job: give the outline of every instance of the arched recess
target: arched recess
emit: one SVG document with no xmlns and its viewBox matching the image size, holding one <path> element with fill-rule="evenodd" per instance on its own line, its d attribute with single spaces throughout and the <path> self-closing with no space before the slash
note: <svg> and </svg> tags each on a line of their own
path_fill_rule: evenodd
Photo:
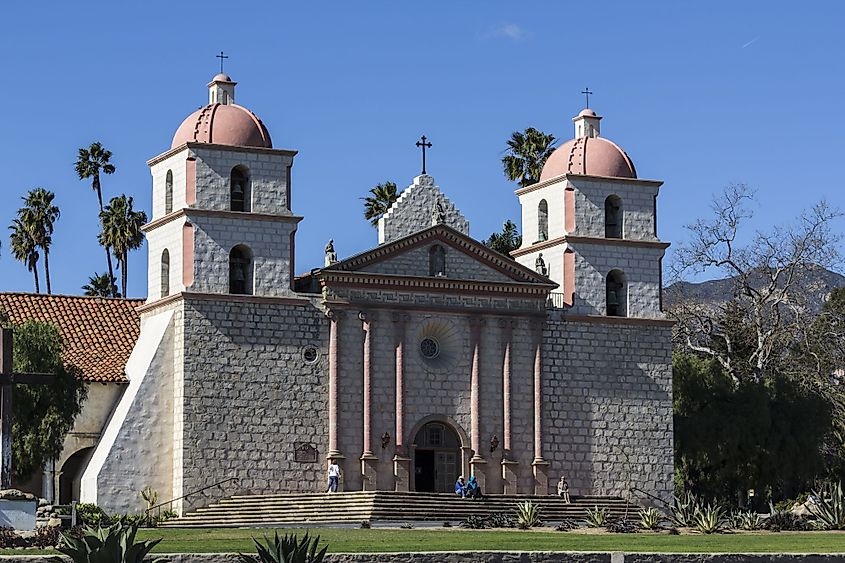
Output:
<svg viewBox="0 0 845 563">
<path fill-rule="evenodd" d="M 471 454 L 469 438 L 460 426 L 449 417 L 436 415 L 430 415 L 417 422 L 410 431 L 406 443 L 412 444 L 411 489 L 416 491 L 439 492 L 452 492 L 455 480 L 460 475 L 467 476 L 469 471 L 469 459 Z M 434 439 L 439 434 L 440 442 Z"/>
<path fill-rule="evenodd" d="M 605 201 L 605 238 L 615 238 L 619 239 L 623 238 L 623 214 L 622 199 L 616 195 L 609 195 Z"/>
<path fill-rule="evenodd" d="M 251 187 L 249 171 L 245 165 L 238 165 L 231 170 L 230 177 L 230 210 L 235 211 L 246 212 L 251 211 Z"/>
<path fill-rule="evenodd" d="M 165 189 L 164 207 L 165 209 L 164 214 L 170 214 L 173 210 L 173 175 L 172 170 L 168 170 L 166 174 Z"/>
<path fill-rule="evenodd" d="M 253 262 L 251 250 L 245 245 L 240 244 L 232 248 L 229 254 L 229 294 L 238 294 L 249 295 L 253 294 Z"/>
<path fill-rule="evenodd" d="M 71 500 L 80 500 L 80 482 L 82 474 L 88 462 L 94 451 L 94 446 L 78 450 L 67 458 L 60 468 L 58 499 L 58 504 L 70 504 Z"/>
<path fill-rule="evenodd" d="M 170 293 L 170 258 L 168 249 L 163 249 L 161 257 L 160 271 L 161 281 L 160 279 L 161 287 L 161 297 L 167 297 Z"/>
<path fill-rule="evenodd" d="M 606 278 L 606 312 L 607 316 L 620 317 L 627 317 L 627 286 L 625 276 L 623 270 L 615 269 L 609 272 Z"/>
<path fill-rule="evenodd" d="M 444 277 L 446 274 L 446 255 L 445 250 L 440 244 L 434 244 L 429 250 L 429 276 Z"/>
<path fill-rule="evenodd" d="M 549 224 L 548 209 L 548 202 L 543 198 L 538 205 L 538 242 L 540 242 L 548 240 L 548 228 Z"/>
</svg>

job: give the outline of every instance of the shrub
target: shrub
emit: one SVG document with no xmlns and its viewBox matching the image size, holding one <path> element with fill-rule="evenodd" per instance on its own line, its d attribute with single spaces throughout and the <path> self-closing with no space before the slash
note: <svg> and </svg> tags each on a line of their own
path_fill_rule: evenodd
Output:
<svg viewBox="0 0 845 563">
<path fill-rule="evenodd" d="M 777 532 L 780 531 L 802 531 L 808 529 L 808 522 L 804 517 L 787 510 L 777 510 L 774 506 L 770 504 L 770 515 L 764 520 L 764 527 L 769 530 Z"/>
<path fill-rule="evenodd" d="M 635 533 L 638 529 L 637 525 L 627 519 L 621 518 L 623 519 L 615 519 L 608 522 L 605 527 L 608 532 L 615 533 Z"/>
<path fill-rule="evenodd" d="M 555 529 L 558 531 L 568 531 L 576 529 L 579 527 L 577 522 L 573 520 L 569 519 L 564 519 Z"/>
<path fill-rule="evenodd" d="M 60 543 L 62 538 L 62 534 L 59 527 L 49 526 L 43 526 L 43 527 L 36 529 L 30 540 L 32 546 L 42 549 L 52 548 L 57 547 Z"/>
<path fill-rule="evenodd" d="M 541 525 L 540 514 L 541 510 L 538 505 L 529 501 L 525 501 L 517 504 L 516 512 L 517 516 L 517 526 L 521 529 L 527 529 Z"/>
<path fill-rule="evenodd" d="M 321 563 L 324 559 L 328 546 L 324 546 L 319 552 L 319 536 L 312 539 L 307 532 L 301 540 L 294 534 L 285 534 L 282 538 L 275 530 L 273 539 L 265 538 L 264 544 L 253 537 L 258 556 L 239 554 L 242 563 Z"/>
<path fill-rule="evenodd" d="M 693 522 L 695 529 L 704 534 L 711 534 L 722 530 L 725 526 L 725 512 L 723 508 L 718 505 L 713 505 L 707 504 L 699 507 L 696 511 L 693 517 Z"/>
<path fill-rule="evenodd" d="M 448 521 L 444 521 L 442 527 L 447 528 L 452 527 L 452 524 Z"/>
<path fill-rule="evenodd" d="M 700 504 L 694 495 L 688 492 L 681 496 L 674 496 L 674 500 L 672 508 L 672 521 L 679 527 L 694 527 L 695 524 L 694 519 L 696 512 L 699 510 Z"/>
<path fill-rule="evenodd" d="M 487 527 L 494 528 L 514 528 L 517 524 L 513 517 L 509 514 L 499 512 L 501 513 L 495 513 L 486 518 Z"/>
<path fill-rule="evenodd" d="M 92 503 L 79 503 L 76 508 L 78 520 L 84 526 L 94 527 L 108 523 L 108 516 L 102 508 Z"/>
<path fill-rule="evenodd" d="M 750 511 L 742 511 L 734 513 L 731 518 L 731 526 L 736 529 L 740 529 L 749 531 L 763 529 L 764 519 L 755 511 L 748 510 Z"/>
<path fill-rule="evenodd" d="M 588 526 L 592 528 L 597 528 L 605 526 L 608 521 L 608 511 L 603 507 L 594 506 L 593 509 L 586 508 L 586 517 L 585 519 Z"/>
<path fill-rule="evenodd" d="M 404 523 L 399 527 L 402 529 L 413 529 L 413 526 L 409 523 Z"/>
<path fill-rule="evenodd" d="M 24 539 L 16 533 L 12 527 L 0 527 L 0 548 L 6 549 L 20 547 L 25 547 L 26 543 Z"/>
<path fill-rule="evenodd" d="M 369 520 L 363 520 L 360 524 L 360 528 L 363 529 L 369 529 L 371 528 L 371 524 Z"/>
<path fill-rule="evenodd" d="M 826 488 L 823 488 L 821 492 L 813 492 L 815 499 L 809 506 L 810 512 L 817 518 L 821 528 L 827 530 L 841 530 L 845 529 L 845 501 L 841 482 Z"/>
<path fill-rule="evenodd" d="M 460 523 L 460 527 L 470 529 L 483 529 L 487 527 L 485 519 L 480 516 L 474 515 L 470 515 Z"/>
<path fill-rule="evenodd" d="M 650 506 L 649 508 L 638 510 L 639 524 L 640 527 L 647 530 L 654 530 L 660 527 L 663 516 L 658 510 Z"/>
<path fill-rule="evenodd" d="M 57 546 L 58 551 L 67 556 L 75 563 L 91 563 L 105 561 L 112 563 L 142 563 L 151 550 L 162 540 L 160 539 L 135 542 L 137 526 L 128 526 L 118 523 L 105 528 L 97 528 L 87 527 L 83 529 L 83 536 L 80 538 L 70 534 L 63 534 L 61 545 Z M 153 563 L 164 561 L 163 559 L 156 559 Z"/>
</svg>

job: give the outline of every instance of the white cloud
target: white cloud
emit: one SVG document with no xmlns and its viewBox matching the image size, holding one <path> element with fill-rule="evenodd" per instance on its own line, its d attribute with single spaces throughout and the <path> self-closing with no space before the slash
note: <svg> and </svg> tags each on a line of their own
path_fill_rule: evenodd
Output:
<svg viewBox="0 0 845 563">
<path fill-rule="evenodd" d="M 514 23 L 506 23 L 489 28 L 486 32 L 482 34 L 482 37 L 488 39 L 500 38 L 507 39 L 514 41 L 518 41 L 526 37 L 528 33 L 525 29 Z"/>
</svg>

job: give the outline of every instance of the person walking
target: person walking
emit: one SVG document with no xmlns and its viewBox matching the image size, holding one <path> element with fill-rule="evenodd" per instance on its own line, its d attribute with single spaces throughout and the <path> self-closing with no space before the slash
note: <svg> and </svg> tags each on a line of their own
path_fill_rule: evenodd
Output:
<svg viewBox="0 0 845 563">
<path fill-rule="evenodd" d="M 326 489 L 326 493 L 333 492 L 331 493 L 336 493 L 338 489 L 339 480 L 341 473 L 340 467 L 334 459 L 329 460 L 328 473 L 328 484 Z"/>
</svg>

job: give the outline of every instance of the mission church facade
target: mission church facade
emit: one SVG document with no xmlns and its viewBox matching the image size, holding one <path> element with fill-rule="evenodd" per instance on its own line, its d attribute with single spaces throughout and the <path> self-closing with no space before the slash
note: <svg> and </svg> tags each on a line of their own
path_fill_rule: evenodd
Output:
<svg viewBox="0 0 845 563">
<path fill-rule="evenodd" d="M 235 103 L 235 82 L 219 73 L 209 85 L 209 103 L 181 123 L 168 150 L 151 160 L 153 213 L 146 230 L 149 254 L 148 299 L 139 308 L 142 330 L 124 370 L 129 383 L 114 407 L 81 478 L 81 501 L 98 503 L 111 513 L 141 509 L 138 491 L 151 486 L 164 501 L 234 477 L 238 489 L 213 488 L 204 496 L 177 502 L 179 512 L 228 494 L 318 491 L 325 487 L 326 460 L 340 462 L 343 490 L 450 491 L 457 475 L 476 475 L 487 493 L 548 494 L 561 474 L 567 475 L 574 494 L 625 495 L 634 486 L 667 500 L 673 489 L 673 464 L 670 325 L 661 311 L 661 259 L 667 246 L 656 234 L 656 198 L 661 182 L 638 179 L 632 162 L 618 146 L 600 136 L 600 117 L 586 109 L 575 118 L 575 138 L 554 150 L 538 183 L 516 191 L 522 206 L 523 245 L 508 258 L 470 238 L 468 221 L 427 174 L 418 175 L 379 222 L 379 245 L 340 261 L 328 245 L 324 267 L 294 277 L 295 233 L 301 218 L 291 207 L 291 170 L 296 152 L 273 148 L 268 130 L 254 113 Z"/>
</svg>

